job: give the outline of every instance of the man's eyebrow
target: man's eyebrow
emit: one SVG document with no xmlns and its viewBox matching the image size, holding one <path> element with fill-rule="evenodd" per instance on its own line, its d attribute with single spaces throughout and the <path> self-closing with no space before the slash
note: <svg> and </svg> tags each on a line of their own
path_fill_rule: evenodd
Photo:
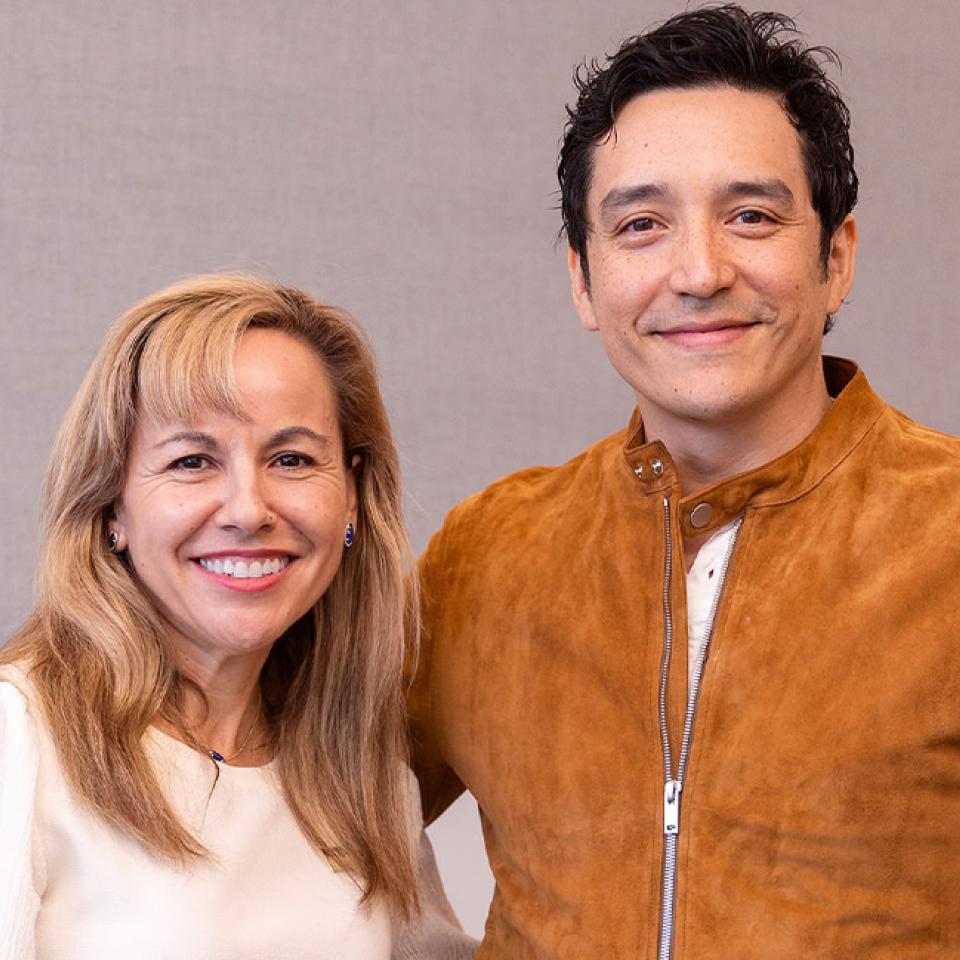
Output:
<svg viewBox="0 0 960 960">
<path fill-rule="evenodd" d="M 755 197 L 792 204 L 796 201 L 793 193 L 784 181 L 778 178 L 761 178 L 754 180 L 740 180 L 728 182 L 719 192 L 721 196 L 727 199 L 737 199 Z"/>
<path fill-rule="evenodd" d="M 602 217 L 634 203 L 642 202 L 652 199 L 663 199 L 667 194 L 667 190 L 664 185 L 657 183 L 642 183 L 612 189 L 604 196 L 599 205 L 599 212 Z"/>
<path fill-rule="evenodd" d="M 761 198 L 788 204 L 795 204 L 795 196 L 786 183 L 780 178 L 757 178 L 759 179 L 729 181 L 717 193 L 725 199 Z M 602 199 L 599 206 L 599 211 L 601 218 L 635 203 L 640 203 L 653 199 L 665 199 L 669 193 L 668 187 L 660 183 L 642 183 L 612 189 Z"/>
<path fill-rule="evenodd" d="M 328 436 L 317 432 L 305 426 L 289 426 L 281 429 L 272 434 L 268 441 L 268 446 L 277 446 L 292 440 L 303 439 L 311 440 L 321 446 L 328 446 L 332 445 L 332 439 Z"/>
<path fill-rule="evenodd" d="M 217 442 L 211 435 L 195 431 L 180 431 L 167 437 L 154 445 L 153 450 L 170 444 L 182 442 L 195 444 L 211 450 L 217 448 Z"/>
</svg>

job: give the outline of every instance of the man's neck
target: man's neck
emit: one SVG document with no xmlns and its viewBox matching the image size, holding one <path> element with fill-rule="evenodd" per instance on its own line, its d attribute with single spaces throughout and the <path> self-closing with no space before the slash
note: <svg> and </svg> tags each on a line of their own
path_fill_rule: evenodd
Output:
<svg viewBox="0 0 960 960">
<path fill-rule="evenodd" d="M 683 496 L 689 496 L 732 476 L 760 467 L 794 448 L 812 433 L 828 410 L 832 402 L 825 388 L 799 407 L 792 405 L 788 412 L 775 403 L 765 405 L 749 416 L 737 415 L 722 421 L 685 419 L 663 416 L 661 411 L 646 411 L 641 407 L 647 440 L 660 440 L 666 446 L 677 469 Z"/>
<path fill-rule="evenodd" d="M 781 417 L 771 407 L 751 418 L 740 418 L 722 424 L 699 421 L 668 421 L 654 416 L 652 425 L 644 418 L 647 439 L 659 439 L 666 446 L 677 469 L 683 496 L 692 495 L 730 477 L 759 467 L 775 459 L 801 443 L 817 426 L 830 407 L 832 401 L 825 389 L 815 402 L 805 405 L 798 414 L 795 407 L 789 417 Z M 688 574 L 702 545 L 713 534 L 705 533 L 683 540 L 684 566 Z"/>
</svg>

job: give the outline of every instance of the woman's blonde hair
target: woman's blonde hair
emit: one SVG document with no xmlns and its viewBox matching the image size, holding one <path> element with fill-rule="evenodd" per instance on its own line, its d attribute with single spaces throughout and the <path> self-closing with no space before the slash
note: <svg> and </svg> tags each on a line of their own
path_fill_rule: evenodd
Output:
<svg viewBox="0 0 960 960">
<path fill-rule="evenodd" d="M 355 456 L 358 503 L 356 541 L 313 611 L 294 625 L 274 644 L 260 679 L 286 801 L 311 845 L 355 875 L 366 897 L 379 895 L 406 917 L 417 905 L 405 799 L 405 728 L 402 691 L 403 621 L 413 602 L 402 584 L 410 553 L 403 524 L 398 460 L 370 349 L 356 324 L 340 309 L 319 304 L 306 294 L 250 276 L 226 274 L 192 278 L 141 301 L 115 322 L 65 416 L 54 447 L 46 481 L 37 609 L 0 656 L 0 662 L 25 664 L 73 790 L 100 817 L 134 835 L 152 852 L 181 862 L 207 854 L 171 808 L 145 754 L 143 735 L 158 715 L 176 719 L 187 677 L 180 676 L 164 638 L 163 624 L 126 563 L 107 548 L 107 528 L 124 483 L 128 447 L 138 414 L 189 423 L 203 407 L 242 416 L 234 381 L 233 360 L 237 342 L 250 326 L 276 329 L 307 342 L 319 355 L 333 388 L 348 467 Z"/>
</svg>

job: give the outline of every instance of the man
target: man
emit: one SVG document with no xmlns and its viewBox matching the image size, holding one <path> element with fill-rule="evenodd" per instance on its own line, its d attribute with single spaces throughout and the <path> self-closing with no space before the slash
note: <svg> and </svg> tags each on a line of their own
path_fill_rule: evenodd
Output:
<svg viewBox="0 0 960 960">
<path fill-rule="evenodd" d="M 627 43 L 604 66 L 586 71 L 565 134 L 559 169 L 573 299 L 584 326 L 600 333 L 611 362 L 635 393 L 638 410 L 629 426 L 559 468 L 532 468 L 500 481 L 454 510 L 422 559 L 423 643 L 411 701 L 416 764 L 429 820 L 466 788 L 478 799 L 496 890 L 479 960 L 897 958 L 960 957 L 960 671 L 954 649 L 960 635 L 960 442 L 914 424 L 879 400 L 853 363 L 821 357 L 821 339 L 852 285 L 857 235 L 852 213 L 857 191 L 846 106 L 787 18 L 728 6 L 686 13 Z"/>
</svg>

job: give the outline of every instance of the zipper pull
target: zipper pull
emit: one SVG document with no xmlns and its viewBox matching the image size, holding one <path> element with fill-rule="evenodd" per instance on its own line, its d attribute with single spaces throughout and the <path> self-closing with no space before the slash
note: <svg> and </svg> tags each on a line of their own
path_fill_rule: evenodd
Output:
<svg viewBox="0 0 960 960">
<path fill-rule="evenodd" d="M 682 782 L 678 780 L 667 780 L 664 786 L 664 835 L 678 835 L 680 826 L 680 796 L 682 789 Z"/>
</svg>

